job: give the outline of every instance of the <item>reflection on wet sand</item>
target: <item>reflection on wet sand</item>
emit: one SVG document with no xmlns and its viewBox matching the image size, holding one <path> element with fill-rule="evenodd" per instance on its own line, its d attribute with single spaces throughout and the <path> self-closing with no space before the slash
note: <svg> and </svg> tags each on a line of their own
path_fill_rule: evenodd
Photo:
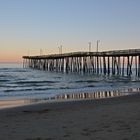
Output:
<svg viewBox="0 0 140 140">
<path fill-rule="evenodd" d="M 77 100 L 92 99 L 98 99 L 105 98 L 116 97 L 129 95 L 133 93 L 138 92 L 140 91 L 140 88 L 130 88 L 128 89 L 119 90 L 105 91 L 97 91 L 90 93 L 86 92 L 88 93 L 77 93 L 63 94 L 57 95 L 53 97 L 42 99 L 30 99 L 30 102 L 36 102 L 51 101 L 62 101 Z"/>
<path fill-rule="evenodd" d="M 115 97 L 130 95 L 131 94 L 140 92 L 140 88 L 131 88 L 127 89 L 120 90 L 104 91 L 97 91 L 90 93 L 92 92 L 87 93 L 83 92 L 84 93 L 75 93 L 71 94 L 73 93 L 67 94 L 60 94 L 52 97 L 46 98 L 39 98 L 41 99 L 35 98 L 31 98 L 21 99 L 5 100 L 0 100 L 0 108 L 7 108 L 11 107 L 27 105 L 36 103 L 40 103 L 55 102 L 60 101 L 58 102 L 65 101 L 70 101 L 74 100 L 75 101 L 77 100 L 96 99 L 108 98 Z"/>
<path fill-rule="evenodd" d="M 29 100 L 27 99 L 14 99 L 10 100 L 0 100 L 0 108 L 7 108 L 11 107 L 20 106 L 27 104 L 29 104 Z"/>
</svg>

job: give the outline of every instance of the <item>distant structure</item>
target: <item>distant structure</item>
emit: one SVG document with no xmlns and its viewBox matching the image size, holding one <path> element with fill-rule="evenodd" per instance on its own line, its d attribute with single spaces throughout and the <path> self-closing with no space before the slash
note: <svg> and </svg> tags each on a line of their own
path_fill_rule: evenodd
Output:
<svg viewBox="0 0 140 140">
<path fill-rule="evenodd" d="M 71 53 L 55 54 L 50 55 L 30 56 L 23 56 L 23 64 L 24 68 L 30 68 L 42 70 L 52 71 L 63 72 L 68 72 L 66 73 L 73 72 L 77 72 L 99 74 L 110 75 L 114 75 L 131 76 L 132 74 L 137 76 L 140 77 L 140 49 L 131 49 L 127 50 L 120 50 L 110 51 L 98 52 L 98 49 L 97 52 L 75 52 Z"/>
<path fill-rule="evenodd" d="M 97 40 L 97 53 L 99 50 L 99 44 L 100 40 Z"/>
<path fill-rule="evenodd" d="M 91 52 L 91 42 L 89 42 L 89 52 Z"/>
<path fill-rule="evenodd" d="M 62 45 L 58 47 L 59 50 L 59 54 L 62 54 Z"/>
</svg>

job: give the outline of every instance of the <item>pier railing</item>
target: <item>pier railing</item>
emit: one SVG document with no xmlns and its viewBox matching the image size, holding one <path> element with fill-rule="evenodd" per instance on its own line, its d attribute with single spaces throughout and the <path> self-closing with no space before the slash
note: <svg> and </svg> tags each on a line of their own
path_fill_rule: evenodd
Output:
<svg viewBox="0 0 140 140">
<path fill-rule="evenodd" d="M 30 68 L 44 70 L 52 71 L 71 72 L 78 72 L 89 73 L 98 74 L 111 75 L 109 74 L 116 75 L 126 75 L 131 76 L 132 74 L 138 76 L 140 76 L 140 49 L 131 49 L 127 50 L 117 50 L 113 51 L 95 52 L 76 52 L 60 54 L 45 55 L 35 56 L 23 56 L 23 66 L 27 68 L 27 67 Z"/>
</svg>

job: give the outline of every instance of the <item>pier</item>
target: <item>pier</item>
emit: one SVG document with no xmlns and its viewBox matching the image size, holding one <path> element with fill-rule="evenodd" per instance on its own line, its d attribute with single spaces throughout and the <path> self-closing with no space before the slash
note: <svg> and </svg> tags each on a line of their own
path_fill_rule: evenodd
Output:
<svg viewBox="0 0 140 140">
<path fill-rule="evenodd" d="M 125 75 L 129 76 L 134 75 L 140 77 L 140 49 L 131 49 L 127 50 L 116 50 L 112 51 L 94 52 L 77 52 L 58 54 L 47 55 L 31 56 L 23 56 L 23 67 L 25 68 L 29 68 L 43 70 L 49 71 L 64 72 L 68 73 L 70 72 L 74 72 L 81 73 L 79 72 L 85 73 L 89 73 L 107 75 L 120 75 L 125 76 Z"/>
</svg>

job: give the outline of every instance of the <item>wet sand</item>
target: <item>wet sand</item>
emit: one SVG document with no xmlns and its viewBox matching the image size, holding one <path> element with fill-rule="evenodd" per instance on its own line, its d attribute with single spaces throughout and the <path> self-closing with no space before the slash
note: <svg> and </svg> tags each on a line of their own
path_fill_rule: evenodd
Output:
<svg viewBox="0 0 140 140">
<path fill-rule="evenodd" d="M 9 108 L 13 108 L 14 107 L 26 105 L 30 104 L 29 101 L 30 100 L 22 99 L 13 99 L 11 100 L 0 100 L 0 109 Z"/>
<path fill-rule="evenodd" d="M 72 102 L 45 103 L 13 108 L 0 110 L 0 140 L 113 140 L 140 140 L 140 94 L 135 94 L 137 95 L 132 95 L 121 97 L 112 98 L 96 100 L 91 100 Z"/>
</svg>

